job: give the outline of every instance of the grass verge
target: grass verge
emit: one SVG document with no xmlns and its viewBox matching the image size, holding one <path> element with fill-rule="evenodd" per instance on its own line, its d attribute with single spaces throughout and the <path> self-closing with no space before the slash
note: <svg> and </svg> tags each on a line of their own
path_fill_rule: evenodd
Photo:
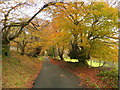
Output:
<svg viewBox="0 0 120 90">
<path fill-rule="evenodd" d="M 3 71 L 2 72 L 2 87 L 5 88 L 31 88 L 32 86 L 32 84 L 36 78 L 42 67 L 42 63 L 41 59 L 31 57 L 25 56 L 27 55 L 22 56 L 17 53 L 13 51 L 11 51 L 11 56 L 9 57 L 3 57 L 2 66 Z"/>
</svg>

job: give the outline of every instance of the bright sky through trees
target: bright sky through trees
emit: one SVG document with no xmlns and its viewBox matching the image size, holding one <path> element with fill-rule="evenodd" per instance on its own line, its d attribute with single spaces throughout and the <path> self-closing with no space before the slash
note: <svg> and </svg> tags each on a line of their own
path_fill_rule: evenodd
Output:
<svg viewBox="0 0 120 90">
<path fill-rule="evenodd" d="M 83 1 L 87 3 L 88 3 L 89 0 L 9 0 L 9 1 L 6 2 L 6 3 L 7 7 L 10 7 L 15 5 L 15 4 L 19 2 L 23 3 L 27 2 L 28 4 L 24 6 L 24 7 L 19 10 L 17 10 L 11 13 L 16 13 L 20 15 L 16 17 L 18 18 L 27 17 L 29 17 L 27 16 L 31 17 L 46 3 L 50 1 L 50 2 L 54 1 L 58 1 L 71 2 L 77 2 L 81 1 L 79 2 Z M 49 16 L 50 16 L 50 12 L 48 15 L 46 12 L 42 12 L 38 14 L 37 17 L 37 18 L 41 18 L 47 20 L 51 20 Z M 110 2 L 111 5 L 113 6 L 117 6 L 117 4 L 113 2 L 116 2 L 116 0 L 112 0 L 112 3 L 111 2 L 111 0 L 101 0 L 104 1 Z M 6 8 L 6 6 L 3 5 L 5 4 L 0 4 L 0 9 L 4 8 L 5 6 Z M 91 1 L 96 1 L 94 2 L 98 1 L 102 1 L 100 0 L 90 0 Z M 14 15 L 13 17 L 15 17 Z M 7 3 L 8 2 L 10 3 Z M 11 15 L 12 17 L 12 14 Z"/>
</svg>

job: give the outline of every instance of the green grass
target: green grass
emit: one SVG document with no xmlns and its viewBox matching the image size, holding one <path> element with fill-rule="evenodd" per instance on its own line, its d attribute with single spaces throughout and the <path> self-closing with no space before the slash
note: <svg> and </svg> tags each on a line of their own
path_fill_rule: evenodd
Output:
<svg viewBox="0 0 120 90">
<path fill-rule="evenodd" d="M 94 67 L 98 67 L 99 65 L 99 63 L 92 61 L 92 65 L 91 65 L 91 61 L 88 61 L 88 64 L 92 66 Z M 64 58 L 65 61 L 70 62 L 78 62 L 78 60 L 76 59 Z"/>
<path fill-rule="evenodd" d="M 67 62 L 78 62 L 78 60 L 76 59 L 65 58 L 63 59 Z"/>
<path fill-rule="evenodd" d="M 99 62 L 92 60 L 93 61 L 89 60 L 88 63 L 89 65 L 95 67 L 99 67 Z M 107 67 L 109 67 L 109 65 L 107 64 L 104 65 Z M 101 61 L 100 67 L 103 63 Z"/>
<path fill-rule="evenodd" d="M 99 66 L 99 62 L 97 62 L 93 60 L 92 61 L 92 66 L 91 64 L 91 60 L 89 61 L 88 62 L 88 63 L 90 66 L 97 67 Z M 65 58 L 63 59 L 67 62 L 78 62 L 78 60 L 76 59 Z M 110 65 L 106 64 L 104 65 L 108 67 Z M 103 64 L 102 62 L 101 65 Z"/>
<path fill-rule="evenodd" d="M 87 61 L 90 66 L 95 67 L 99 67 L 99 60 L 91 60 L 93 61 L 90 60 L 88 61 Z M 76 59 L 71 59 L 68 57 L 63 59 L 65 60 L 63 61 L 70 62 L 78 62 L 78 60 Z M 115 64 L 112 66 L 108 64 L 106 64 L 103 66 L 107 67 L 111 67 L 118 68 L 118 64 Z M 60 60 L 59 56 L 58 58 L 57 56 L 56 58 Z M 101 62 L 100 66 L 104 64 Z"/>
</svg>

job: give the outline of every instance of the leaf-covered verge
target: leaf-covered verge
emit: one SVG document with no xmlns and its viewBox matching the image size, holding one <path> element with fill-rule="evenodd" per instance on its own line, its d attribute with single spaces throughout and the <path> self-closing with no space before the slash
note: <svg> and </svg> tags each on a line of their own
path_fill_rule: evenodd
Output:
<svg viewBox="0 0 120 90">
<path fill-rule="evenodd" d="M 84 67 L 80 65 L 78 66 L 77 64 L 63 61 L 52 59 L 51 58 L 51 63 L 52 63 L 61 67 L 65 69 L 78 76 L 78 78 L 79 76 L 81 80 L 80 81 L 80 87 L 83 87 L 84 85 L 84 88 L 112 88 L 110 89 L 114 88 L 118 88 L 118 70 L 111 68 L 107 67 L 93 68 Z"/>
<path fill-rule="evenodd" d="M 33 83 L 36 78 L 42 67 L 42 61 L 40 57 L 40 59 L 26 56 L 27 55 L 22 56 L 20 55 L 16 52 L 12 51 L 11 54 L 11 56 L 9 57 L 3 57 L 2 60 L 3 60 L 2 63 L 2 70 L 3 68 L 2 75 L 2 87 L 5 88 L 31 88 Z"/>
<path fill-rule="evenodd" d="M 1 56 L 0 59 L 0 90 L 2 87 L 2 65 Z"/>
</svg>

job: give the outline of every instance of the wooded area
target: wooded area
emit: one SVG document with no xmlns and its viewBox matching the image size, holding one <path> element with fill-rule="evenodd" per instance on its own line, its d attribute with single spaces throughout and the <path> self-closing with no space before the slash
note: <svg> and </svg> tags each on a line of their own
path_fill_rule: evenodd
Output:
<svg viewBox="0 0 120 90">
<path fill-rule="evenodd" d="M 107 62 L 107 64 L 112 63 L 118 63 L 118 33 L 119 35 L 118 28 L 118 10 L 117 1 L 113 2 L 112 1 L 106 2 L 99 2 L 83 1 L 81 2 L 77 1 L 73 2 L 62 0 L 60 1 L 56 0 L 50 1 L 48 0 L 44 1 L 40 1 L 28 0 L 25 2 L 12 0 L 14 1 L 0 1 L 0 27 L 2 27 L 1 31 L 2 33 L 2 56 L 5 57 L 11 57 L 11 51 L 14 51 L 24 56 L 26 55 L 29 57 L 34 58 L 32 57 L 48 56 L 52 58 L 61 60 L 65 62 L 66 58 L 75 59 L 79 61 L 74 64 L 77 64 L 85 66 L 90 67 L 90 64 L 87 62 L 94 60 L 100 63 L 101 64 L 97 67 L 101 67 L 104 66 Z"/>
</svg>

